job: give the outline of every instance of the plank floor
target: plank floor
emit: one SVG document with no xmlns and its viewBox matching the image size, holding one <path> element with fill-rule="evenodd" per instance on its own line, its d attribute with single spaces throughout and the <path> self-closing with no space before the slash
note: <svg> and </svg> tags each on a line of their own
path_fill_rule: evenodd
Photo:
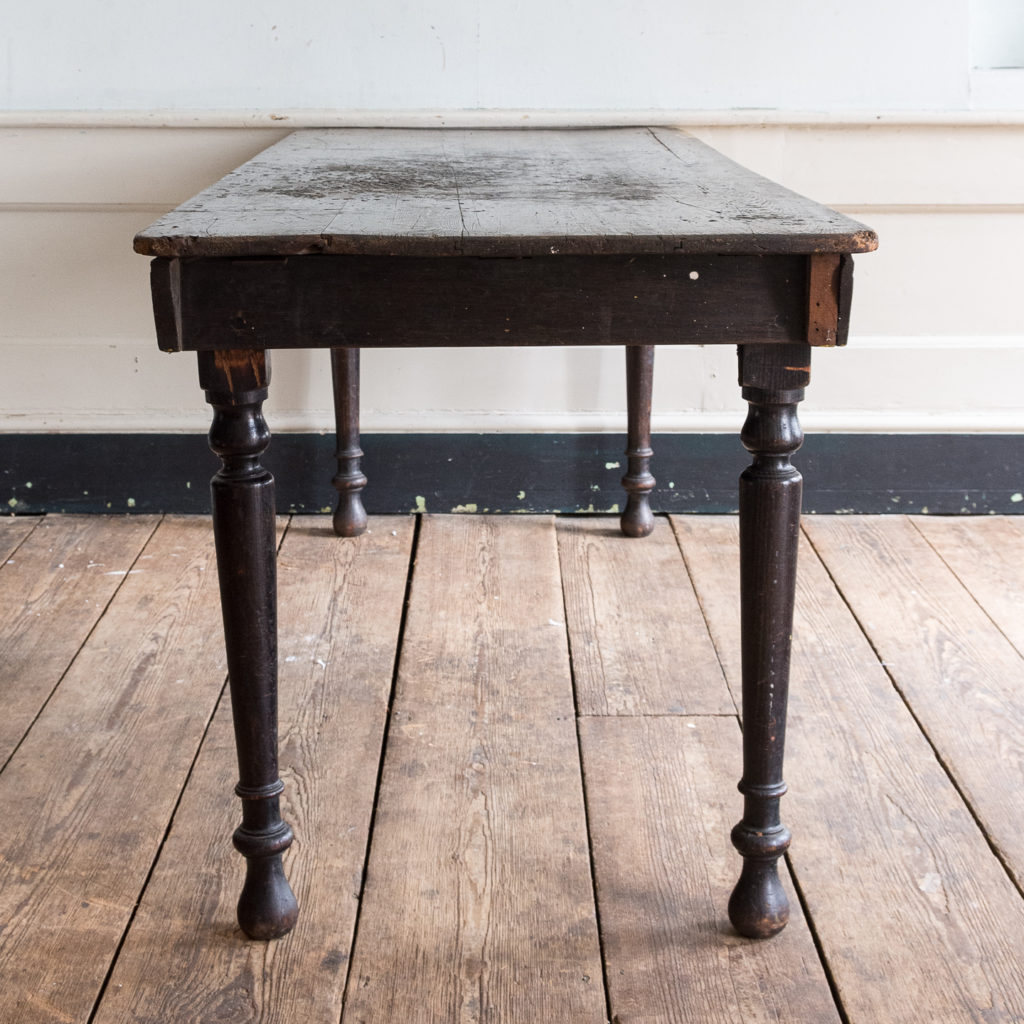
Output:
<svg viewBox="0 0 1024 1024">
<path fill-rule="evenodd" d="M 285 863 L 302 908 L 296 931 L 275 944 L 245 942 L 233 919 L 243 867 L 229 840 L 238 816 L 212 539 L 204 518 L 50 516 L 0 520 L 0 1022 L 4 1024 L 296 1024 L 948 1024 L 1024 1022 L 1024 582 L 1024 518 L 807 517 L 802 538 L 784 814 L 795 836 L 784 873 L 794 911 L 789 928 L 768 943 L 743 940 L 730 930 L 724 908 L 739 866 L 728 835 L 740 812 L 737 523 L 729 517 L 661 517 L 651 538 L 625 541 L 610 517 L 440 516 L 376 518 L 364 538 L 336 540 L 324 516 L 279 521 L 281 750 L 285 813 L 297 836 Z"/>
</svg>

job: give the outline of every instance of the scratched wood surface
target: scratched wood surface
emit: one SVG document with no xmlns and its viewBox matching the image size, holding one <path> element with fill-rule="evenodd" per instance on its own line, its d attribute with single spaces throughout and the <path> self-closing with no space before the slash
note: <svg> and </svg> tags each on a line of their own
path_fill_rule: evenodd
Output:
<svg viewBox="0 0 1024 1024">
<path fill-rule="evenodd" d="M 696 597 L 667 518 L 657 518 L 654 532 L 642 542 L 625 542 L 616 521 L 566 517 L 557 524 L 567 626 L 569 633 L 578 708 L 580 715 L 735 714 L 735 709 Z M 681 649 L 678 637 L 686 637 L 686 649 Z"/>
<path fill-rule="evenodd" d="M 89 1024 L 290 1021 L 329 1024 L 616 1019 L 622 1024 L 785 1021 L 860 1024 L 1001 1024 L 1024 1019 L 1024 909 L 1010 841 L 1015 743 L 1024 713 L 992 677 L 1016 678 L 1014 594 L 1023 533 L 1016 520 L 810 519 L 801 557 L 784 819 L 795 831 L 785 880 L 795 907 L 789 929 L 766 945 L 738 939 L 724 922 L 724 898 L 738 865 L 727 834 L 738 815 L 739 721 L 721 679 L 739 696 L 735 521 L 727 517 L 660 520 L 654 543 L 611 537 L 612 518 L 430 517 L 377 521 L 356 541 L 336 541 L 327 517 L 292 520 L 281 547 L 282 718 L 286 813 L 298 829 L 287 863 L 304 909 L 295 933 L 275 945 L 244 943 L 231 916 L 242 865 L 229 840 L 238 816 L 230 724 L 220 701 L 224 677 L 210 532 L 206 521 L 51 518 L 0 523 L 0 601 L 6 610 L 34 600 L 45 626 L 24 615 L 6 641 L 24 652 L 78 639 L 44 670 L 50 687 L 0 776 L 0 1021 Z M 76 578 L 61 599 L 60 572 L 114 565 L 113 591 L 80 591 L 92 619 L 75 605 Z M 19 674 L 0 676 L 6 702 L 39 683 L 25 657 Z M 875 577 L 878 609 L 867 602 L 865 575 Z M 962 718 L 956 745 L 940 720 Z M 649 614 L 661 637 L 630 620 Z M 969 777 L 969 759 L 991 770 Z"/>
<path fill-rule="evenodd" d="M 860 224 L 746 170 L 680 130 L 659 127 L 525 131 L 475 130 L 329 129 L 296 131 L 138 234 L 135 250 L 152 256 L 280 256 L 304 254 L 532 256 L 554 254 L 865 252 L 877 247 L 874 233 Z"/>
<path fill-rule="evenodd" d="M 158 522 L 154 517 L 97 518 L 56 516 L 43 520 L 0 565 L 0 693 L 4 693 L 4 713 L 0 718 L 0 765 L 7 760 L 55 688 L 118 588 L 123 584 L 142 549 Z"/>
<path fill-rule="evenodd" d="M 1024 885 L 1024 832 L 1018 795 L 1024 788 L 1024 731 L 1007 727 L 1007 723 L 1024 721 L 1024 660 L 994 621 L 907 517 L 886 517 L 854 530 L 842 517 L 815 517 L 806 524 L 809 537 L 827 562 L 837 584 L 899 690 L 918 710 L 919 723 L 974 809 L 1019 885 Z"/>
<path fill-rule="evenodd" d="M 160 525 L 136 562 L 139 571 L 128 576 L 37 720 L 0 775 L 0 807 L 5 827 L 0 838 L 0 957 L 7 967 L 0 991 L 0 1020 L 24 1022 L 87 1021 L 150 869 L 225 678 L 225 665 L 218 638 L 220 626 L 212 538 L 203 520 L 183 518 Z M 91 558 L 103 562 L 107 553 L 97 548 Z M 69 518 L 71 533 L 79 521 Z"/>
<path fill-rule="evenodd" d="M 412 518 L 375 518 L 370 533 L 357 542 L 327 537 L 327 518 L 295 518 L 283 540 L 279 558 L 281 690 L 280 712 L 282 777 L 286 785 L 282 810 L 299 837 L 286 862 L 302 911 L 296 931 L 276 947 L 243 941 L 233 915 L 244 868 L 227 841 L 241 814 L 231 795 L 235 780 L 233 737 L 227 698 L 223 700 L 207 736 L 169 836 L 119 958 L 95 1024 L 192 1020 L 246 1021 L 256 1016 L 265 1024 L 338 1022 L 347 974 L 390 690 L 413 533 Z"/>
<path fill-rule="evenodd" d="M 985 516 L 966 520 L 959 517 L 915 517 L 912 522 L 986 613 L 1020 653 L 1024 654 L 1024 575 L 1020 572 L 1024 561 L 1024 519 L 1007 516 Z"/>
<path fill-rule="evenodd" d="M 39 516 L 26 516 L 24 517 L 9 517 L 0 519 L 0 558 L 5 563 L 42 520 Z"/>
<path fill-rule="evenodd" d="M 606 1012 L 553 518 L 549 517 L 427 517 L 423 520 L 358 933 L 342 1022 L 557 1021 L 567 1024 L 603 1024 Z"/>
<path fill-rule="evenodd" d="M 727 846 L 711 838 L 726 835 L 736 820 L 735 786 L 741 770 L 736 716 L 659 716 L 583 717 L 580 721 L 581 752 L 586 775 L 591 835 L 612 1019 L 623 1024 L 642 1022 L 725 1024 L 736 1020 L 748 1024 L 837 1024 L 840 1018 L 798 902 L 788 927 L 775 941 L 760 943 L 738 938 L 729 925 L 725 909 L 735 879 L 736 858 Z M 688 634 L 679 633 L 669 644 L 681 655 Z"/>
<path fill-rule="evenodd" d="M 831 578 L 836 568 L 826 554 L 824 564 L 805 541 L 800 550 L 786 772 L 791 793 L 783 800 L 783 817 L 795 834 L 789 857 L 849 1022 L 1009 1022 L 1024 1019 L 1024 901 L 918 725 Z M 727 651 L 726 670 L 738 687 L 738 640 L 737 523 L 729 518 L 673 517 L 718 650 Z M 901 604 L 893 597 L 880 602 L 916 641 L 916 656 L 928 659 L 931 639 L 903 620 Z M 829 524 L 867 535 L 898 520 L 887 517 L 838 517 Z M 913 711 L 920 714 L 932 696 L 919 692 Z M 824 517 L 807 517 L 817 536 Z M 989 788 L 1000 789 L 1000 779 L 994 775 Z"/>
</svg>

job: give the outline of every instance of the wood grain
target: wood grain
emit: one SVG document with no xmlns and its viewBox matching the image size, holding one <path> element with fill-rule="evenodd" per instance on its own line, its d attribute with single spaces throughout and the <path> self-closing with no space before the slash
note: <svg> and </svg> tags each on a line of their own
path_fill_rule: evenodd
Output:
<svg viewBox="0 0 1024 1024">
<path fill-rule="evenodd" d="M 1024 885 L 1024 839 L 1018 794 L 1024 786 L 1024 735 L 1010 723 L 1024 722 L 1024 659 L 907 518 L 891 516 L 853 522 L 843 517 L 815 517 L 806 529 L 898 688 L 914 709 L 924 730 L 1020 885 Z"/>
<path fill-rule="evenodd" d="M 330 347 L 721 344 L 804 342 L 807 333 L 806 256 L 784 255 L 769 259 L 747 255 L 544 256 L 520 259 L 323 256 L 254 260 L 202 259 L 173 261 L 169 268 L 154 260 L 152 277 L 159 345 L 165 350 Z"/>
<path fill-rule="evenodd" d="M 344 1024 L 506 1021 L 604 1022 L 606 1016 L 553 522 L 549 517 L 425 517 L 420 539 L 365 890 L 343 1020 Z"/>
<path fill-rule="evenodd" d="M 740 731 L 734 718 L 582 718 L 580 732 L 604 950 L 613 1019 L 623 1024 L 658 1024 L 786 1022 L 790 1024 L 824 1024 L 840 1020 L 810 934 L 796 902 L 786 931 L 772 941 L 749 941 L 736 936 L 724 913 L 739 865 L 728 839 L 736 815 L 735 782 L 740 773 Z M 681 655 L 692 634 L 681 628 L 667 644 Z"/>
<path fill-rule="evenodd" d="M 78 657 L 0 777 L 0 814 L 6 826 L 0 841 L 0 974 L 0 1020 L 29 1024 L 87 1020 L 162 839 L 172 811 L 225 678 L 212 536 L 206 520 L 182 518 L 164 522 L 153 536 Z"/>
<path fill-rule="evenodd" d="M 180 804 L 174 802 L 224 674 L 207 521 L 174 520 L 161 526 L 101 620 L 0 780 L 0 1021 L 87 1021 L 135 901 L 142 898 L 95 1022 L 337 1021 L 359 880 L 357 847 L 365 841 L 365 779 L 376 771 L 380 726 L 375 656 L 345 664 L 342 649 L 366 653 L 382 628 L 358 611 L 377 607 L 373 587 L 391 588 L 392 570 L 341 554 L 326 517 L 298 526 L 282 553 L 282 686 L 287 814 L 299 830 L 287 864 L 304 906 L 297 930 L 282 943 L 243 944 L 234 925 L 233 902 L 243 866 L 227 838 L 237 819 L 232 741 L 225 707 L 215 717 Z M 555 555 L 550 537 L 544 552 L 517 542 L 442 545 L 447 554 L 420 559 L 420 583 L 430 580 L 405 675 L 415 699 L 394 740 L 393 788 L 405 795 L 392 812 L 379 805 L 395 862 L 370 877 L 393 934 L 362 918 L 360 942 L 377 934 L 383 969 L 422 956 L 417 969 L 392 975 L 397 1013 L 388 1017 L 389 992 L 356 1021 L 402 1020 L 409 1001 L 423 1001 L 422 1019 L 457 1021 L 449 1003 L 429 1002 L 469 974 L 498 991 L 511 961 L 533 995 L 545 985 L 529 965 L 558 948 L 589 948 L 593 925 L 572 898 L 537 910 L 566 875 L 577 849 L 534 834 L 544 812 L 563 817 L 572 749 L 553 751 L 551 774 L 531 746 L 551 746 L 530 715 L 559 717 L 565 654 L 551 656 L 543 621 L 519 631 L 529 614 L 551 612 L 531 586 L 512 585 L 488 551 L 516 555 L 515 581 L 534 581 Z M 1024 1019 L 1021 901 L 810 546 L 803 546 L 798 597 L 785 814 L 796 835 L 790 855 L 849 1024 L 996 1024 Z M 800 920 L 767 944 L 748 944 L 721 930 L 723 900 L 736 868 L 726 837 L 741 800 L 733 790 L 739 750 L 729 719 L 621 717 L 586 717 L 581 723 L 612 1009 L 623 1024 L 685 1021 L 834 1020 L 814 978 L 816 964 L 791 948 Z M 726 673 L 738 683 L 737 539 L 734 520 L 688 517 L 674 520 Z M 1002 579 L 1012 586 L 1017 521 L 915 522 L 992 616 Z M 481 934 L 491 917 L 468 917 L 459 939 L 432 944 L 459 914 L 498 905 L 540 924 L 503 959 Z M 907 548 L 923 571 L 896 565 L 895 587 L 914 608 L 914 579 L 936 560 L 932 548 Z M 910 657 L 928 663 L 941 629 L 917 630 L 909 617 Z M 405 540 L 375 521 L 370 536 L 390 568 Z M 514 805 L 522 770 L 542 772 L 543 795 Z M 500 1020 L 575 1019 L 536 1013 L 508 998 Z M 980 656 L 993 636 L 965 618 L 965 640 Z M 877 586 L 885 608 L 905 609 L 884 574 Z M 911 700 L 919 718 L 930 701 L 946 702 L 942 692 L 924 691 Z M 146 864 L 169 821 L 170 831 L 148 885 Z M 690 640 L 681 631 L 663 641 L 685 659 Z M 372 991 L 389 986 L 368 949 Z M 538 857 L 485 857 L 502 844 Z M 492 520 L 496 532 L 530 523 L 517 517 Z M 454 759 L 445 739 L 454 726 L 464 756 Z M 487 834 L 471 827 L 500 820 L 508 826 Z M 422 837 L 449 837 L 421 852 Z M 989 788 L 1011 789 L 997 773 Z"/>
<path fill-rule="evenodd" d="M 239 813 L 231 792 L 236 770 L 229 708 L 219 707 L 98 1014 L 95 1023 L 212 1020 L 334 1024 L 339 1020 L 359 894 L 413 535 L 412 518 L 375 518 L 369 531 L 358 539 L 335 540 L 328 519 L 296 518 L 284 539 L 279 557 L 281 688 L 280 718 L 284 813 L 297 836 L 285 863 L 301 909 L 295 932 L 271 945 L 246 941 L 234 920 L 243 862 L 231 849 L 229 838 Z"/>
<path fill-rule="evenodd" d="M 579 714 L 584 715 L 697 714 L 735 714 L 735 708 L 668 520 L 657 517 L 653 533 L 641 542 L 625 542 L 612 519 L 575 517 L 558 519 L 557 530 L 567 622 Z"/>
<path fill-rule="evenodd" d="M 783 804 L 795 838 L 789 856 L 850 1024 L 1006 1023 L 1024 1018 L 1024 977 L 1019 968 L 1024 949 L 1024 904 L 899 696 L 809 543 L 802 546 L 795 621 L 787 776 L 791 789 Z M 721 597 L 735 587 L 736 523 L 727 519 L 673 518 L 715 641 L 730 674 L 736 663 L 725 652 L 738 649 L 739 623 Z M 844 519 L 851 531 L 878 521 Z"/>
<path fill-rule="evenodd" d="M 1024 564 L 1024 520 L 1015 516 L 985 516 L 955 517 L 917 516 L 910 520 L 1020 654 L 1024 655 L 1024 578 L 1021 569 Z"/>
<path fill-rule="evenodd" d="M 17 548 L 31 533 L 42 520 L 39 516 L 23 516 L 19 517 L 9 516 L 0 519 L 0 560 L 5 563 Z"/>
<path fill-rule="evenodd" d="M 840 318 L 839 306 L 840 292 L 841 256 L 837 254 L 820 254 L 811 256 L 808 261 L 808 343 L 815 346 L 835 346 L 840 344 L 837 328 Z"/>
<path fill-rule="evenodd" d="M 670 129 L 621 128 L 531 131 L 350 129 L 305 130 L 286 137 L 136 236 L 136 251 L 160 257 L 297 255 L 302 254 L 528 256 L 563 254 L 857 252 L 874 250 L 877 240 L 864 226 L 742 168 L 684 132 Z"/>
<path fill-rule="evenodd" d="M 124 583 L 138 555 L 160 520 L 155 517 L 97 517 L 51 516 L 42 521 L 0 567 L 0 693 L 5 713 L 0 718 L 0 765 L 7 760 L 77 654 L 113 594 Z M 143 564 L 135 571 L 146 571 Z"/>
</svg>

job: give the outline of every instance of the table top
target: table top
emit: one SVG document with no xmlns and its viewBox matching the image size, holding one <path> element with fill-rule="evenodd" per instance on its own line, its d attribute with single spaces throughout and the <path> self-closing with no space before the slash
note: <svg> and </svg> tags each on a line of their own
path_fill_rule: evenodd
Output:
<svg viewBox="0 0 1024 1024">
<path fill-rule="evenodd" d="M 681 130 L 660 128 L 609 128 L 605 129 L 318 129 L 293 132 L 136 236 L 136 252 L 160 257 L 243 257 L 311 254 L 516 257 L 556 254 L 779 254 L 868 252 L 877 247 L 876 234 L 863 225 L 745 169 Z"/>
</svg>

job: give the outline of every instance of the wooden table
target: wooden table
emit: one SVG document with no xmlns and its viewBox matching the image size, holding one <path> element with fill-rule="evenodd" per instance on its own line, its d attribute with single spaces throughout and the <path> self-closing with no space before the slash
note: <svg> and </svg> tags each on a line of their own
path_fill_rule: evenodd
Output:
<svg viewBox="0 0 1024 1024">
<path fill-rule="evenodd" d="M 271 437 L 261 412 L 269 382 L 268 349 L 418 346 L 623 345 L 633 352 L 658 344 L 736 344 L 740 384 L 750 410 L 739 436 L 753 458 L 739 483 L 743 689 L 743 817 L 731 835 L 744 864 L 728 908 L 733 925 L 745 936 L 766 937 L 785 927 L 789 906 L 776 867 L 791 838 L 779 815 L 802 477 L 789 461 L 803 440 L 796 411 L 809 379 L 811 346 L 844 344 L 851 298 L 853 253 L 874 250 L 876 236 L 864 226 L 754 175 L 677 129 L 577 130 L 311 130 L 294 133 L 140 233 L 135 250 L 150 256 L 158 342 L 165 351 L 197 351 L 200 382 L 213 409 L 210 445 L 223 463 L 212 482 L 213 513 L 244 818 L 233 839 L 248 865 L 237 914 L 249 937 L 271 939 L 292 929 L 298 910 L 280 860 L 293 837 L 279 810 L 274 482 L 259 460 Z M 347 463 L 355 492 L 361 487 L 355 455 Z M 362 528 L 349 509 L 348 533 Z"/>
</svg>

